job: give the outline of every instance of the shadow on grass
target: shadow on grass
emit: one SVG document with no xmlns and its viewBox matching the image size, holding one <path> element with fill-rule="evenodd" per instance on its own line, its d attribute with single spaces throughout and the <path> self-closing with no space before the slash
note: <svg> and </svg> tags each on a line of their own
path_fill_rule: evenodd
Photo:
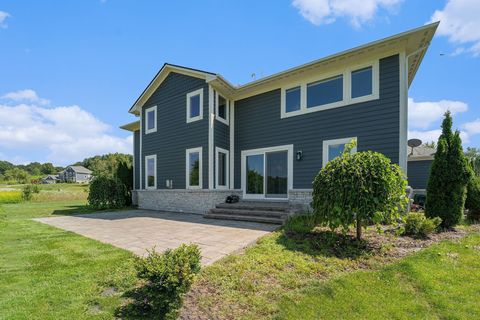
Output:
<svg viewBox="0 0 480 320">
<path fill-rule="evenodd" d="M 86 205 L 71 205 L 67 206 L 64 206 L 64 209 L 57 209 L 52 212 L 52 215 L 70 215 L 81 214 L 97 212 L 100 211 L 89 207 Z"/>
<path fill-rule="evenodd" d="M 306 233 L 283 232 L 281 236 L 277 238 L 277 243 L 289 250 L 300 252 L 316 257 L 322 256 L 329 257 L 335 257 L 341 259 L 356 259 L 365 256 L 370 255 L 374 249 L 369 245 L 367 241 L 363 240 L 358 241 L 353 235 L 347 235 L 327 230 L 318 230 Z"/>
</svg>

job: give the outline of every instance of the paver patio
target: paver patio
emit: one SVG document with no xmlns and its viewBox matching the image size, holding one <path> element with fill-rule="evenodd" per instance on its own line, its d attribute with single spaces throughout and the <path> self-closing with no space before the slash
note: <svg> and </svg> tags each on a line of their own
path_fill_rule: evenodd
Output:
<svg viewBox="0 0 480 320">
<path fill-rule="evenodd" d="M 155 246 L 157 251 L 162 251 L 168 248 L 175 248 L 184 243 L 194 243 L 200 246 L 202 254 L 202 265 L 208 265 L 228 254 L 246 247 L 260 237 L 278 228 L 278 226 L 260 223 L 204 219 L 201 215 L 181 213 L 174 213 L 144 210 L 127 210 L 129 211 L 106 212 L 80 215 L 40 218 L 34 220 L 63 229 L 106 243 L 131 251 L 138 255 L 146 254 L 146 249 L 150 249 Z"/>
</svg>

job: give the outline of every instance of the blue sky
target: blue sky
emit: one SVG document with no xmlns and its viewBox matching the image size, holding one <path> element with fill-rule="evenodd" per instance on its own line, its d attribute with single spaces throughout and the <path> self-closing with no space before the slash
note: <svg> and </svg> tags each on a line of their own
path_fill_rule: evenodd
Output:
<svg viewBox="0 0 480 320">
<path fill-rule="evenodd" d="M 410 89 L 410 136 L 432 141 L 437 137 L 442 114 L 449 108 L 454 114 L 454 125 L 461 130 L 465 146 L 480 146 L 480 94 L 478 76 L 480 59 L 480 0 L 368 0 L 176 1 L 83 0 L 71 1 L 21 1 L 7 0 L 0 3 L 0 159 L 21 163 L 32 161 L 50 161 L 59 165 L 65 165 L 92 155 L 110 152 L 130 152 L 132 139 L 128 133 L 118 129 L 119 125 L 136 120 L 127 111 L 164 62 L 178 64 L 220 73 L 235 85 L 252 81 L 252 73 L 258 78 L 343 50 L 414 28 L 440 18 L 443 22 Z"/>
</svg>

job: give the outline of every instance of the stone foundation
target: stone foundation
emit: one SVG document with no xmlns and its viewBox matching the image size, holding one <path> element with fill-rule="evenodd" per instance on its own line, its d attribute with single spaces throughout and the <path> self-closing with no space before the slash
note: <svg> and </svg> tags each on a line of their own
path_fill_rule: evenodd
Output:
<svg viewBox="0 0 480 320">
<path fill-rule="evenodd" d="M 138 207 L 142 209 L 159 210 L 166 211 L 202 214 L 215 207 L 216 204 L 224 202 L 227 196 L 234 194 L 241 197 L 242 195 L 241 190 L 206 190 L 202 189 L 196 190 L 186 189 L 166 189 L 162 190 L 137 190 L 133 192 L 132 198 L 137 199 Z"/>
<path fill-rule="evenodd" d="M 292 211 L 295 213 L 305 213 L 313 211 L 310 205 L 310 204 L 312 200 L 312 189 L 294 189 L 288 191 L 289 202 L 291 206 Z"/>
</svg>

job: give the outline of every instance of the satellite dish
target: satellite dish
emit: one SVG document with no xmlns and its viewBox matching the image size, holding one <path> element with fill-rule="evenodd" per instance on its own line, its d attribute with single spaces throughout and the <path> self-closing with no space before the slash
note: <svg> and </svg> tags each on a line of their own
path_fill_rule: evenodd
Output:
<svg viewBox="0 0 480 320">
<path fill-rule="evenodd" d="M 413 147 L 412 148 L 420 146 L 422 143 L 423 142 L 419 139 L 409 139 L 407 143 L 409 147 Z"/>
</svg>

